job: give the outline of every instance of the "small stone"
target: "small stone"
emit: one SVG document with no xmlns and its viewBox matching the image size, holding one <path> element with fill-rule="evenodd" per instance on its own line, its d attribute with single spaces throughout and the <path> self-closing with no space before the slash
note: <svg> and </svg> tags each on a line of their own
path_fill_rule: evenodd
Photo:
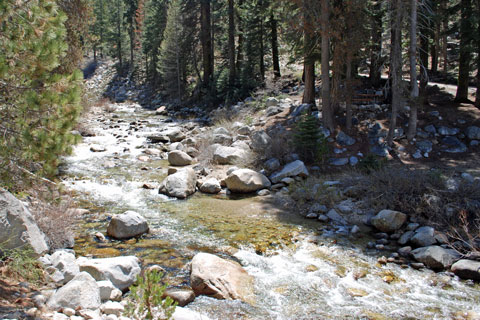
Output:
<svg viewBox="0 0 480 320">
<path fill-rule="evenodd" d="M 364 297 L 368 295 L 368 292 L 362 289 L 354 288 L 349 288 L 348 287 L 347 292 L 351 297 Z"/>
<path fill-rule="evenodd" d="M 377 262 L 382 265 L 386 265 L 387 263 L 387 258 L 384 256 L 383 256 L 379 258 L 378 257 Z"/>
<path fill-rule="evenodd" d="M 123 313 L 124 309 L 124 307 L 121 303 L 117 302 L 109 301 L 105 303 L 100 307 L 100 308 L 103 313 L 108 315 L 109 314 L 113 314 L 117 316 L 119 316 Z"/>
<path fill-rule="evenodd" d="M 353 234 L 358 234 L 356 233 L 360 232 L 360 228 L 356 225 L 354 225 L 351 230 L 352 235 Z"/>
<path fill-rule="evenodd" d="M 307 214 L 306 217 L 306 218 L 311 219 L 317 219 L 318 217 L 319 216 L 315 213 L 311 212 Z"/>
<path fill-rule="evenodd" d="M 411 264 L 412 268 L 413 268 L 418 270 L 423 268 L 426 266 L 422 263 L 418 262 L 414 262 L 412 263 Z"/>
<path fill-rule="evenodd" d="M 62 313 L 69 317 L 75 315 L 75 310 L 71 308 L 63 308 Z"/>
<path fill-rule="evenodd" d="M 318 220 L 325 223 L 329 221 L 329 219 L 326 215 L 322 214 L 321 213 L 318 217 Z"/>
</svg>

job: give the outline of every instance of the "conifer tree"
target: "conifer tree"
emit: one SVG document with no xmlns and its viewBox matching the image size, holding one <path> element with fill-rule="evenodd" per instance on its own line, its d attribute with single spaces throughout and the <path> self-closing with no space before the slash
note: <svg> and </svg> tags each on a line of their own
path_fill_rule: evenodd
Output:
<svg viewBox="0 0 480 320">
<path fill-rule="evenodd" d="M 38 175 L 54 176 L 59 162 L 59 156 L 70 151 L 77 137 L 70 133 L 80 112 L 79 102 L 81 91 L 77 81 L 81 79 L 81 73 L 77 71 L 72 74 L 62 74 L 57 72 L 61 59 L 66 55 L 68 47 L 65 41 L 66 31 L 64 25 L 66 18 L 53 0 L 39 0 L 21 1 L 7 0 L 0 3 L 0 45 L 1 49 L 0 54 L 0 102 L 0 131 L 2 135 L 0 142 L 0 179 L 3 184 L 12 185 L 19 182 L 20 172 L 33 172 Z"/>
</svg>

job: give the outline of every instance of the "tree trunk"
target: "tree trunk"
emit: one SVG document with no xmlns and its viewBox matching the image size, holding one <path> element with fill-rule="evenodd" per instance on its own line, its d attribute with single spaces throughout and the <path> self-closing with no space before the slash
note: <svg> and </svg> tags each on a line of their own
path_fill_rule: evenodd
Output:
<svg viewBox="0 0 480 320">
<path fill-rule="evenodd" d="M 383 16 L 381 8 L 382 2 L 377 0 L 373 8 L 374 13 L 373 18 L 371 21 L 371 38 L 372 44 L 370 50 L 370 71 L 369 76 L 371 84 L 376 88 L 380 87 L 381 81 L 381 71 L 382 65 L 381 61 L 382 39 L 382 22 Z"/>
<path fill-rule="evenodd" d="M 411 85 L 410 100 L 410 113 L 407 137 L 408 140 L 411 140 L 415 137 L 417 129 L 417 118 L 418 102 L 419 90 L 417 78 L 416 64 L 417 40 L 417 0 L 410 0 L 410 7 L 411 11 L 410 20 L 410 48 L 409 52 L 410 64 L 410 81 Z"/>
<path fill-rule="evenodd" d="M 134 69 L 134 51 L 135 43 L 134 28 L 132 24 L 130 27 L 129 38 L 130 36 L 130 71 L 133 71 Z"/>
<path fill-rule="evenodd" d="M 347 131 L 351 132 L 352 126 L 352 99 L 353 95 L 352 84 L 352 61 L 353 59 L 351 50 L 347 52 L 346 67 L 347 67 L 346 72 L 346 123 Z"/>
<path fill-rule="evenodd" d="M 259 24 L 260 30 L 259 35 L 260 49 L 259 62 L 260 72 L 262 83 L 265 79 L 265 74 L 264 49 L 264 24 L 263 19 L 264 21 L 263 10 L 264 10 L 263 5 L 263 1 L 261 0 L 259 1 L 260 13 L 260 17 L 259 22 L 260 20 L 260 26 Z"/>
<path fill-rule="evenodd" d="M 312 56 L 314 38 L 313 40 L 313 31 L 309 27 L 312 23 L 312 18 L 309 9 L 310 3 L 309 5 L 308 0 L 304 0 L 303 5 L 304 12 L 303 16 L 304 47 L 304 58 L 303 79 L 305 87 L 303 96 L 302 103 L 315 105 L 315 61 L 313 55 Z"/>
<path fill-rule="evenodd" d="M 472 32 L 472 4 L 471 0 L 461 0 L 460 6 L 461 6 L 460 38 L 460 51 L 459 66 L 458 83 L 456 95 L 455 100 L 457 102 L 468 102 L 468 97 L 469 75 L 471 59 L 471 47 L 472 37 L 470 33 Z"/>
<path fill-rule="evenodd" d="M 449 19 L 447 7 L 448 6 L 447 1 L 442 1 L 441 3 L 442 17 L 443 15 L 442 24 L 442 32 L 443 30 L 442 39 L 442 44 L 443 66 L 443 72 L 446 73 L 448 72 L 448 48 L 447 44 L 448 40 L 447 36 L 448 24 L 448 19 Z"/>
<path fill-rule="evenodd" d="M 315 66 L 314 62 L 309 62 L 308 60 L 304 60 L 304 79 L 305 77 L 304 83 L 305 87 L 304 92 L 302 103 L 315 105 Z"/>
<path fill-rule="evenodd" d="M 334 117 L 332 107 L 330 101 L 330 86 L 329 63 L 329 39 L 329 34 L 328 30 L 329 20 L 329 0 L 321 0 L 321 27 L 322 33 L 321 48 L 322 90 L 322 98 L 323 122 L 325 127 L 329 129 L 333 135 L 334 129 Z"/>
<path fill-rule="evenodd" d="M 203 85 L 206 87 L 210 87 L 213 75 L 213 67 L 212 69 L 213 61 L 212 50 L 211 21 L 210 4 L 210 0 L 201 0 L 201 27 L 200 38 L 202 47 L 203 61 Z"/>
<path fill-rule="evenodd" d="M 277 25 L 277 21 L 272 10 L 270 17 L 271 36 L 272 56 L 273 63 L 274 75 L 275 78 L 279 78 L 281 76 L 279 58 L 278 40 Z"/>
<path fill-rule="evenodd" d="M 430 45 L 429 41 L 430 37 L 431 15 L 425 5 L 424 5 L 420 7 L 422 9 L 421 13 L 424 17 L 424 21 L 420 28 L 420 48 L 419 52 L 420 60 L 420 82 L 419 95 L 421 100 L 425 102 L 427 98 L 427 93 L 426 93 L 428 82 L 429 58 L 429 51 Z"/>
<path fill-rule="evenodd" d="M 390 72 L 392 76 L 392 110 L 388 134 L 387 137 L 387 143 L 390 147 L 392 145 L 395 131 L 398 112 L 403 102 L 401 85 L 402 79 L 402 55 L 401 42 L 402 38 L 401 31 L 404 10 L 402 0 L 392 0 L 392 36 L 391 61 Z"/>
<path fill-rule="evenodd" d="M 241 14 L 237 14 L 238 28 L 238 36 L 237 55 L 237 59 L 236 65 L 237 73 L 240 73 L 242 65 L 243 57 L 244 35 L 243 33 L 244 31 L 243 29 L 242 16 Z M 241 10 L 242 9 L 244 1 L 245 0 L 238 0 L 238 6 Z"/>
<path fill-rule="evenodd" d="M 235 58 L 235 33 L 234 10 L 234 0 L 228 0 L 228 9 L 229 25 L 228 44 L 229 66 L 229 86 L 232 88 L 235 84 L 236 73 Z"/>
<path fill-rule="evenodd" d="M 437 73 L 438 69 L 439 56 L 440 44 L 440 36 L 441 30 L 440 26 L 441 26 L 438 16 L 440 14 L 439 7 L 438 3 L 433 3 L 434 9 L 433 28 L 432 28 L 434 35 L 433 34 L 434 42 L 431 49 L 432 62 L 431 69 L 432 73 Z"/>
<path fill-rule="evenodd" d="M 475 107 L 480 108 L 480 37 L 476 37 L 477 57 L 477 85 L 476 92 Z M 480 16 L 480 0 L 477 0 L 477 6 L 476 10 L 477 14 L 477 17 Z M 477 26 L 477 35 L 480 35 L 480 22 Z"/>
<path fill-rule="evenodd" d="M 100 53 L 100 57 L 103 58 L 103 54 L 104 36 L 104 7 L 103 0 L 100 0 L 100 11 L 99 15 L 100 21 L 100 45 L 99 49 Z"/>
<path fill-rule="evenodd" d="M 123 65 L 122 56 L 122 50 L 121 31 L 121 1 L 119 0 L 117 0 L 117 40 L 117 54 L 118 56 L 120 69 L 122 69 Z"/>
</svg>

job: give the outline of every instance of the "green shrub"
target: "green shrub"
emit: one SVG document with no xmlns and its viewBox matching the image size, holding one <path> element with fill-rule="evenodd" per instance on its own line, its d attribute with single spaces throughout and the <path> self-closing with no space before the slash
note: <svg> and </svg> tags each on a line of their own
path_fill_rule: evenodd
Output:
<svg viewBox="0 0 480 320">
<path fill-rule="evenodd" d="M 321 133 L 319 125 L 316 118 L 310 114 L 303 114 L 299 122 L 297 122 L 294 132 L 293 139 L 296 151 L 301 157 L 305 161 L 309 163 L 314 162 L 314 161 L 324 163 L 326 156 L 329 152 L 329 149 L 327 141 L 323 134 Z"/>
<path fill-rule="evenodd" d="M 0 242 L 0 264 L 6 266 L 6 271 L 8 278 L 23 281 L 34 284 L 38 284 L 44 281 L 44 272 L 42 266 L 37 259 L 36 255 L 32 249 L 28 247 L 24 247 L 13 249 L 2 249 L 2 245 Z"/>
<path fill-rule="evenodd" d="M 388 161 L 384 158 L 380 158 L 377 156 L 373 154 L 367 154 L 364 158 L 360 159 L 358 167 L 360 170 L 368 174 L 381 169 L 384 167 L 387 162 Z"/>
<path fill-rule="evenodd" d="M 174 312 L 177 304 L 174 300 L 169 297 L 163 299 L 163 295 L 167 287 L 167 284 L 162 284 L 163 273 L 156 270 L 146 270 L 143 276 L 138 276 L 135 284 L 130 287 L 130 294 L 131 300 L 128 304 L 126 310 L 126 315 L 135 319 L 170 319 Z"/>
</svg>

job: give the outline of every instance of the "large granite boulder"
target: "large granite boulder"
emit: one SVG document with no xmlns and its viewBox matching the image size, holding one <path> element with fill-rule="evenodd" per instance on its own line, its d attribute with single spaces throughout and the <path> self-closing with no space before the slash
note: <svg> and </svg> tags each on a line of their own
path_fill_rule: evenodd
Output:
<svg viewBox="0 0 480 320">
<path fill-rule="evenodd" d="M 300 160 L 296 160 L 296 161 L 291 162 L 284 166 L 284 167 L 281 171 L 277 172 L 270 176 L 270 180 L 274 183 L 278 183 L 279 182 L 283 179 L 289 177 L 294 177 L 298 176 L 303 177 L 307 177 L 309 174 L 307 169 L 304 163 Z"/>
<path fill-rule="evenodd" d="M 253 278 L 236 262 L 223 259 L 211 254 L 205 253 L 199 253 L 193 257 L 191 264 L 191 274 L 190 279 L 192 288 L 196 295 L 206 295 L 214 297 L 218 299 L 238 299 L 247 302 L 252 302 L 253 296 Z"/>
<path fill-rule="evenodd" d="M 116 239 L 126 239 L 134 237 L 148 232 L 149 228 L 147 221 L 143 216 L 134 211 L 127 211 L 122 214 L 114 215 L 111 220 L 107 228 L 107 234 L 112 237 Z"/>
<path fill-rule="evenodd" d="M 452 265 L 451 270 L 453 272 L 458 276 L 463 279 L 470 279 L 478 281 L 480 281 L 480 262 L 471 260 L 470 260 L 463 259 L 456 262 Z"/>
<path fill-rule="evenodd" d="M 209 179 L 202 183 L 202 184 L 200 187 L 200 191 L 206 193 L 212 194 L 216 194 L 220 192 L 221 190 L 221 186 L 219 181 L 215 178 L 209 178 Z"/>
<path fill-rule="evenodd" d="M 57 290 L 50 298 L 47 303 L 48 307 L 55 310 L 66 308 L 77 309 L 90 309 L 92 310 L 97 309 L 101 306 L 100 292 L 99 288 L 94 278 L 86 272 L 81 272 L 64 286 Z"/>
<path fill-rule="evenodd" d="M 415 249 L 411 253 L 416 260 L 423 263 L 428 267 L 434 270 L 442 270 L 450 267 L 453 263 L 459 259 L 459 255 L 452 249 L 446 249 L 439 246 L 429 246 Z"/>
<path fill-rule="evenodd" d="M 247 158 L 247 154 L 245 150 L 240 148 L 220 146 L 214 151 L 213 159 L 216 163 L 224 165 L 229 164 L 235 164 L 243 161 Z"/>
<path fill-rule="evenodd" d="M 251 139 L 252 143 L 251 144 L 252 149 L 257 152 L 261 152 L 263 154 L 267 153 L 265 152 L 270 149 L 272 144 L 272 140 L 271 138 L 266 132 L 262 131 L 257 131 L 252 134 Z"/>
<path fill-rule="evenodd" d="M 425 226 L 417 229 L 411 238 L 410 241 L 414 246 L 421 247 L 431 246 L 437 242 L 434 233 L 435 232 L 434 228 L 433 228 L 429 226 Z"/>
<path fill-rule="evenodd" d="M 66 283 L 72 280 L 76 275 L 80 273 L 79 268 L 76 262 L 75 254 L 69 250 L 56 250 L 50 257 L 50 261 L 53 267 L 55 267 L 58 271 L 62 273 L 63 277 L 63 283 Z"/>
<path fill-rule="evenodd" d="M 168 160 L 171 166 L 186 166 L 192 164 L 193 160 L 188 154 L 182 151 L 178 150 L 175 150 L 168 153 Z"/>
<path fill-rule="evenodd" d="M 371 220 L 372 225 L 379 230 L 383 232 L 394 232 L 401 228 L 406 221 L 408 217 L 403 213 L 397 211 L 389 210 L 382 210 L 375 216 Z"/>
<path fill-rule="evenodd" d="M 80 271 L 84 271 L 90 274 L 96 281 L 108 280 L 112 282 L 115 287 L 121 290 L 125 290 L 126 289 L 135 282 L 137 275 L 139 275 L 141 271 L 139 260 L 136 256 L 121 256 L 120 257 L 96 259 L 78 258 L 77 262 L 80 268 Z"/>
<path fill-rule="evenodd" d="M 44 233 L 40 230 L 35 222 L 33 217 L 29 210 L 16 198 L 12 194 L 5 190 L 0 188 L 0 243 L 3 249 L 13 249 L 23 247 L 26 245 L 32 248 L 35 253 L 39 255 L 46 253 L 49 249 Z"/>
<path fill-rule="evenodd" d="M 192 168 L 184 168 L 179 170 L 165 178 L 160 187 L 159 193 L 165 194 L 169 196 L 178 198 L 183 199 L 194 193 L 196 189 L 196 182 L 197 180 L 195 172 Z"/>
<path fill-rule="evenodd" d="M 254 192 L 261 189 L 270 188 L 271 184 L 268 178 L 262 174 L 252 170 L 248 169 L 240 169 L 232 172 L 225 180 L 227 187 L 231 192 L 238 193 L 249 193 Z"/>
</svg>

